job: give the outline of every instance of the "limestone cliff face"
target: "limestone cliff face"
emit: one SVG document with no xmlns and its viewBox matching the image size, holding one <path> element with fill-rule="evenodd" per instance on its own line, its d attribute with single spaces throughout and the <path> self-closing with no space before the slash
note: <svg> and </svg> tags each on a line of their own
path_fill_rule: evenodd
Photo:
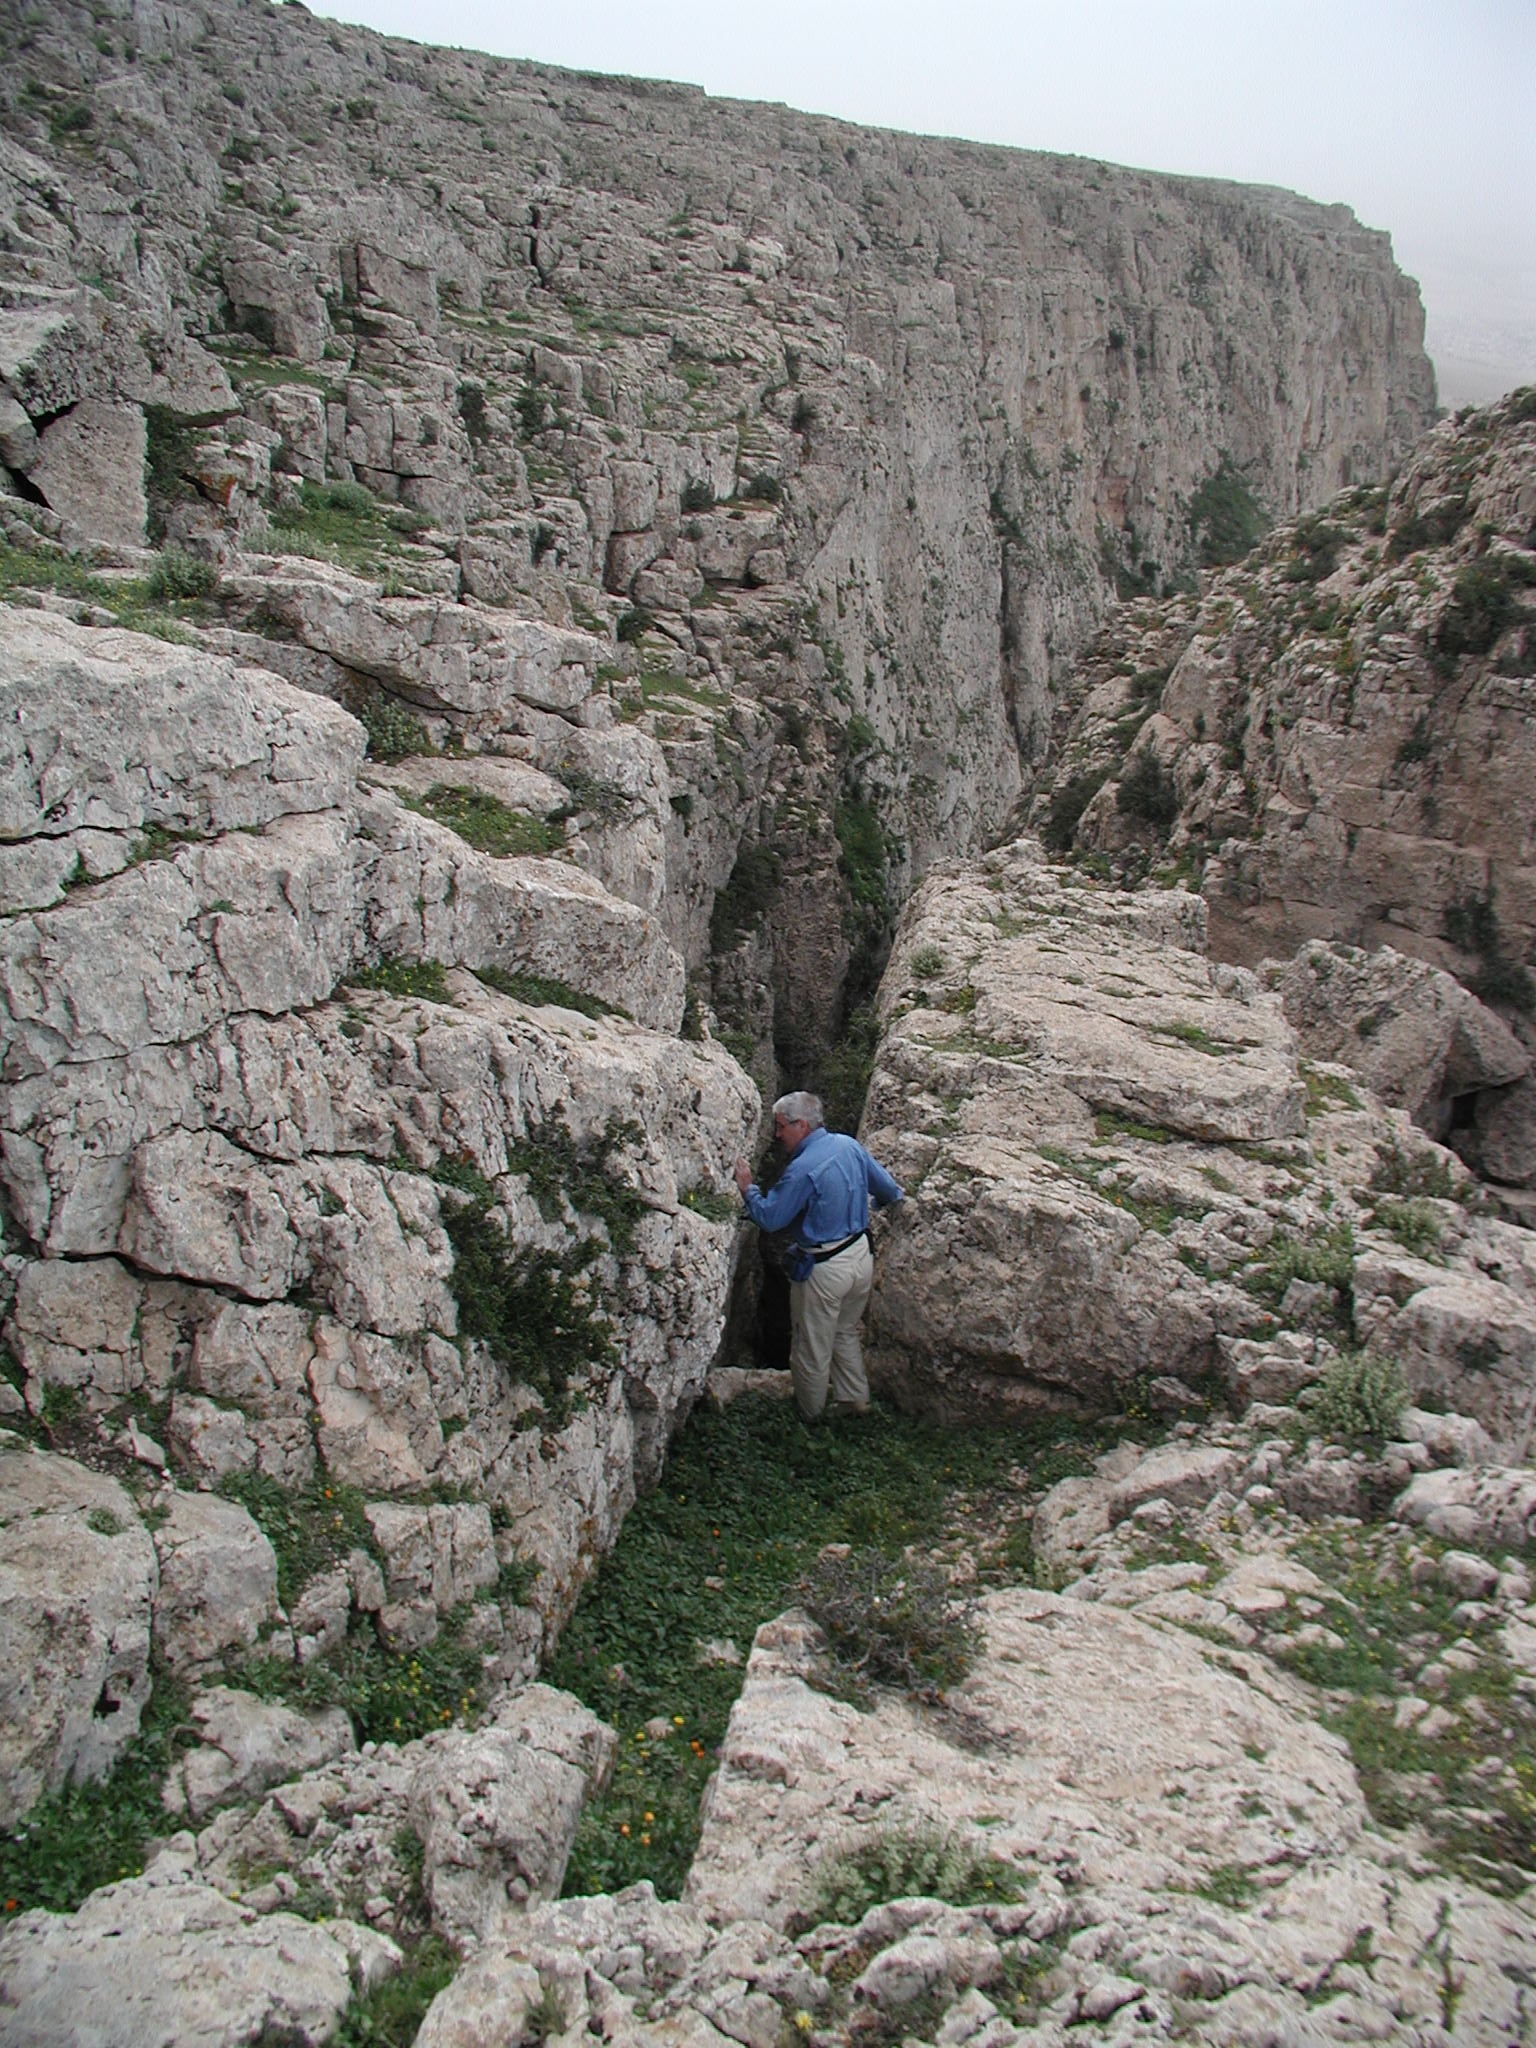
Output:
<svg viewBox="0 0 1536 2048">
<path fill-rule="evenodd" d="M 227 555 L 282 543 L 267 527 L 305 482 L 353 481 L 424 530 L 426 560 L 398 573 L 449 601 L 498 605 L 607 638 L 612 666 L 710 688 L 648 691 L 632 712 L 666 751 L 668 927 L 695 970 L 764 914 L 738 891 L 711 942 L 711 911 L 743 848 L 787 915 L 849 931 L 810 961 L 778 931 L 766 962 L 737 964 L 733 1023 L 792 1056 L 825 1044 L 872 913 L 939 855 L 974 850 L 996 830 L 1048 741 L 1050 690 L 1120 577 L 1155 588 L 1187 561 L 1199 490 L 1220 474 L 1278 515 L 1383 474 L 1429 420 L 1433 395 L 1416 290 L 1351 214 L 1277 192 L 1154 177 L 1091 163 L 878 133 L 668 86 L 596 79 L 385 41 L 290 9 L 111 6 L 2 13 L 12 91 L 0 135 L 6 465 L 71 530 L 130 544 L 150 528 Z M 431 706 L 432 686 L 372 645 L 338 647 L 287 607 L 280 622 L 285 673 L 338 696 L 360 674 Z M 258 594 L 230 594 L 230 625 L 268 631 Z"/>
</svg>

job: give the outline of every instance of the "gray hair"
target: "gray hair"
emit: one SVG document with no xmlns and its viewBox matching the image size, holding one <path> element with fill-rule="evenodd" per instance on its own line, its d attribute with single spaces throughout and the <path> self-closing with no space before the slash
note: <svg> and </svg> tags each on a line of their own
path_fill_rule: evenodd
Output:
<svg viewBox="0 0 1536 2048">
<path fill-rule="evenodd" d="M 772 1115 L 791 1121 L 803 1122 L 813 1128 L 821 1128 L 824 1124 L 824 1111 L 821 1099 L 814 1094 L 804 1091 L 793 1091 L 776 1100 L 772 1106 Z"/>
</svg>

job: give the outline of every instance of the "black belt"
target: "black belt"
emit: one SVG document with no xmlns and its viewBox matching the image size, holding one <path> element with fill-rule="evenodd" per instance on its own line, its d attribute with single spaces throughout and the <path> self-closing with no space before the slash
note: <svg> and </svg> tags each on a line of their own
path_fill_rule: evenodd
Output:
<svg viewBox="0 0 1536 2048">
<path fill-rule="evenodd" d="M 822 1263 L 849 1249 L 867 1236 L 867 1227 L 839 1243 L 822 1249 L 806 1248 L 814 1264 Z"/>
</svg>

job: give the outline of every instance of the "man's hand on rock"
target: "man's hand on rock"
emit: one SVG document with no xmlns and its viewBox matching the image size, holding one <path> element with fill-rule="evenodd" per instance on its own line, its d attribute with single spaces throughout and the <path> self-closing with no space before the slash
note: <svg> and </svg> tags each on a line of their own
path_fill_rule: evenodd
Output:
<svg viewBox="0 0 1536 2048">
<path fill-rule="evenodd" d="M 740 1193 L 744 1195 L 751 1183 L 751 1172 L 745 1157 L 738 1156 L 733 1166 L 733 1177 Z"/>
</svg>

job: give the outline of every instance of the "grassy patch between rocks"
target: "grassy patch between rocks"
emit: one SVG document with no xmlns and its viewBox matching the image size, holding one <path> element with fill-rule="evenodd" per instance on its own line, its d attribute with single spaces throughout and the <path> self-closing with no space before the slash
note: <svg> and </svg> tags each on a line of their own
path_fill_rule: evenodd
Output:
<svg viewBox="0 0 1536 2048">
<path fill-rule="evenodd" d="M 411 1952 L 403 1968 L 367 1993 L 357 1996 L 344 2012 L 332 2039 L 332 2048 L 411 2048 L 430 2004 L 451 1980 L 459 1967 L 459 1959 L 441 1938 L 430 1935 Z"/>
<path fill-rule="evenodd" d="M 1007 1508 L 1018 1505 L 1025 1472 L 1031 1490 L 1088 1467 L 1101 1444 L 1099 1430 L 1051 1416 L 1035 1428 L 948 1434 L 878 1409 L 859 1421 L 807 1429 L 790 1404 L 743 1397 L 723 1412 L 698 1411 L 675 1443 L 661 1485 L 632 1509 L 615 1552 L 600 1567 L 568 1625 L 546 1678 L 576 1694 L 621 1731 L 621 1753 L 610 1788 L 583 1815 L 566 1880 L 567 1894 L 609 1890 L 649 1878 L 662 1896 L 678 1896 L 696 1845 L 699 1800 L 741 1683 L 741 1666 L 758 1626 L 784 1610 L 825 1546 L 840 1542 L 879 1553 L 896 1565 L 911 1544 L 932 1550 L 961 1528 L 988 1534 L 984 1578 L 1029 1580 L 1028 1541 L 1010 1541 Z"/>
<path fill-rule="evenodd" d="M 402 799 L 407 807 L 451 829 L 470 846 L 495 858 L 552 854 L 566 845 L 563 829 L 544 818 L 511 807 L 486 792 L 454 784 L 437 783 L 420 796 L 405 795 Z"/>
<path fill-rule="evenodd" d="M 804 1908 L 796 1918 L 805 1929 L 826 1923 L 855 1927 L 869 1910 L 897 1899 L 917 1897 L 938 1899 L 955 1906 L 1011 1902 L 1021 1897 L 1027 1885 L 1020 1872 L 1002 1859 L 979 1852 L 960 1836 L 931 1827 L 892 1827 L 877 1830 L 846 1848 L 828 1853 L 817 1865 L 806 1888 Z"/>
<path fill-rule="evenodd" d="M 15 1829 L 0 1838 L 0 1897 L 6 1918 L 35 1908 L 71 1912 L 97 1887 L 141 1873 L 149 1843 L 167 1830 L 167 1818 L 159 1793 L 185 1731 L 186 1696 L 180 1684 L 161 1675 L 156 1681 L 136 1739 L 126 1748 L 110 1775 L 100 1782 L 79 1782 L 41 1800 Z"/>
<path fill-rule="evenodd" d="M 226 1681 L 267 1698 L 276 1698 L 303 1710 L 339 1706 L 348 1713 L 360 1741 L 407 1742 L 454 1723 L 471 1725 L 486 1696 L 482 1652 L 468 1636 L 467 1625 L 472 1609 L 466 1605 L 443 1616 L 435 1640 L 411 1652 L 387 1649 L 367 1621 L 357 1621 L 337 1654 L 301 1665 L 284 1658 L 257 1659 L 230 1670 Z"/>
<path fill-rule="evenodd" d="M 1517 1685 L 1500 1648 L 1495 1611 L 1457 1600 L 1435 1568 L 1443 1547 L 1424 1537 L 1409 1541 L 1382 1530 L 1335 1528 L 1306 1537 L 1295 1553 L 1332 1588 L 1324 1629 L 1307 1631 L 1292 1647 L 1273 1638 L 1267 1646 L 1287 1666 L 1331 1695 L 1326 1719 L 1347 1740 L 1372 1815 L 1386 1826 L 1423 1828 L 1443 1865 L 1487 1889 L 1514 1896 L 1536 1876 L 1536 1706 Z"/>
<path fill-rule="evenodd" d="M 474 970 L 476 977 L 485 986 L 500 994 L 535 1007 L 550 1006 L 565 1008 L 595 1019 L 611 1015 L 628 1019 L 628 1012 L 597 997 L 577 989 L 557 978 L 530 973 L 516 972 L 491 966 Z"/>
</svg>

